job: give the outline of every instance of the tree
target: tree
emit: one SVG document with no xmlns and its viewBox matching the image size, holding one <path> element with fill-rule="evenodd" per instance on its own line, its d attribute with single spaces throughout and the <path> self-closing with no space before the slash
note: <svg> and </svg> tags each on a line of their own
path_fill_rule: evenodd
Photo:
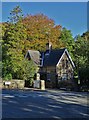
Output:
<svg viewBox="0 0 89 120">
<path fill-rule="evenodd" d="M 62 28 L 61 35 L 59 39 L 59 41 L 62 41 L 63 45 L 63 47 L 67 48 L 70 54 L 70 55 L 74 61 L 74 59 L 73 55 L 75 43 L 72 35 L 71 31 L 66 29 L 67 28 Z"/>
<path fill-rule="evenodd" d="M 32 86 L 34 79 L 35 74 L 36 74 L 38 66 L 37 68 L 37 65 L 31 60 L 29 61 L 25 59 L 22 61 L 22 65 L 19 71 L 20 74 L 18 74 L 22 76 L 19 78 L 23 77 L 21 78 L 27 81 L 28 81 L 29 85 L 27 86 Z"/>
<path fill-rule="evenodd" d="M 78 35 L 77 38 L 75 42 L 75 48 L 74 46 L 75 50 L 74 55 L 76 68 L 77 72 L 78 73 L 81 85 L 82 87 L 82 85 L 86 85 L 86 87 L 89 83 L 89 39 L 88 35 L 89 37 L 89 32 L 85 32 L 85 34 L 84 32 L 82 36 Z"/>
<path fill-rule="evenodd" d="M 50 19 L 46 16 L 42 14 L 38 14 L 36 15 L 29 15 L 25 17 L 24 18 L 22 21 L 25 27 L 26 27 L 27 33 L 27 39 L 26 43 L 28 41 L 29 43 L 29 45 L 26 44 L 26 47 L 30 49 L 41 50 L 45 50 L 45 45 L 48 41 L 52 42 L 53 46 L 53 48 L 57 48 L 60 43 L 58 39 L 60 35 L 61 30 L 61 26 L 59 25 L 55 25 L 54 21 Z"/>
<path fill-rule="evenodd" d="M 26 40 L 27 34 L 26 36 L 26 31 L 24 25 L 22 23 L 20 18 L 22 17 L 19 16 L 21 9 L 18 7 L 17 7 L 13 9 L 11 13 L 12 16 L 9 22 L 8 23 L 4 23 L 3 25 L 2 32 L 3 30 L 2 42 L 3 40 L 2 44 L 2 48 L 3 52 L 2 56 L 3 68 L 2 77 L 5 79 L 9 79 L 11 75 L 13 77 L 11 78 L 20 79 L 24 79 L 24 80 L 28 79 L 28 70 L 26 66 L 28 66 L 30 71 L 29 73 L 33 78 L 33 74 L 35 74 L 35 70 L 34 66 L 32 70 L 31 71 L 31 67 L 35 65 L 31 62 L 26 62 L 28 61 L 24 60 L 24 45 Z M 14 14 L 14 18 L 13 16 Z"/>
<path fill-rule="evenodd" d="M 4 75 L 3 77 L 7 75 L 5 74 L 11 73 L 14 79 L 15 75 L 19 69 L 20 65 L 21 67 L 21 62 L 24 58 L 24 54 L 21 53 L 23 53 L 24 45 L 24 40 L 26 36 L 25 37 L 25 33 L 22 25 L 18 22 L 18 23 L 13 24 L 9 24 L 7 27 L 6 32 L 5 30 L 5 35 L 3 37 L 2 49 L 3 51 L 2 57 L 3 65 L 3 75 Z"/>
<path fill-rule="evenodd" d="M 13 23 L 17 23 L 18 21 L 22 20 L 23 17 L 22 10 L 20 7 L 21 6 L 16 6 L 10 13 L 10 17 L 7 18 L 9 18 L 9 22 Z"/>
<path fill-rule="evenodd" d="M 87 59 L 87 63 L 89 66 L 89 31 L 88 31 L 84 33 L 83 34 L 81 37 L 84 38 L 85 44 L 84 42 L 85 46 L 85 51 Z"/>
<path fill-rule="evenodd" d="M 81 86 L 86 86 L 89 90 L 89 66 L 85 67 L 81 67 L 79 70 L 79 77 Z"/>
<path fill-rule="evenodd" d="M 86 38 L 79 36 L 81 35 L 78 35 L 77 40 L 75 42 L 75 50 L 74 54 L 76 65 L 78 68 L 78 69 L 82 66 L 87 66 L 88 62 L 88 56 L 89 58 L 88 54 L 88 50 L 89 42 L 84 39 Z"/>
</svg>

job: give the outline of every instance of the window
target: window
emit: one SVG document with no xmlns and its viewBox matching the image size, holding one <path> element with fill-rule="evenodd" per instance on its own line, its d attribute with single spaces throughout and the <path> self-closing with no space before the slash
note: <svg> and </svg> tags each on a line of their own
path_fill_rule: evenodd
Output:
<svg viewBox="0 0 89 120">
<path fill-rule="evenodd" d="M 46 49 L 45 56 L 49 56 L 50 52 L 51 51 L 47 50 Z"/>
<path fill-rule="evenodd" d="M 68 63 L 69 63 L 67 59 L 66 61 L 66 68 L 68 68 Z"/>
<path fill-rule="evenodd" d="M 62 66 L 64 69 L 65 65 L 65 62 L 63 58 L 62 62 Z"/>
<path fill-rule="evenodd" d="M 63 80 L 67 80 L 67 74 L 63 74 L 62 79 Z"/>
</svg>

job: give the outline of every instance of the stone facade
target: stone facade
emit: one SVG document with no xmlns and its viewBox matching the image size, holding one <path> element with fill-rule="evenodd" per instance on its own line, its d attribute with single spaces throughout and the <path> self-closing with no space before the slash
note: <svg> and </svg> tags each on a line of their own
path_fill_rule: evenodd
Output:
<svg viewBox="0 0 89 120">
<path fill-rule="evenodd" d="M 55 78 L 56 76 L 56 70 L 55 72 L 56 68 L 55 66 L 51 66 L 49 67 L 40 68 L 42 69 L 40 70 L 42 74 L 40 75 L 40 79 L 46 80 L 45 81 L 45 86 L 48 88 L 52 88 L 56 86 Z"/>
<path fill-rule="evenodd" d="M 49 88 L 56 88 L 60 86 L 61 85 L 59 85 L 61 81 L 62 81 L 66 82 L 70 84 L 71 83 L 73 83 L 73 67 L 66 53 L 65 53 L 60 61 L 56 66 L 50 66 L 44 67 L 40 69 L 41 75 L 40 74 L 41 77 L 40 78 L 45 80 L 46 87 Z"/>
<path fill-rule="evenodd" d="M 64 80 L 68 80 L 69 81 L 73 80 L 73 67 L 69 59 L 68 58 L 68 57 L 65 53 L 60 61 L 60 63 L 58 63 L 56 67 L 56 71 L 58 76 L 58 81 Z"/>
</svg>

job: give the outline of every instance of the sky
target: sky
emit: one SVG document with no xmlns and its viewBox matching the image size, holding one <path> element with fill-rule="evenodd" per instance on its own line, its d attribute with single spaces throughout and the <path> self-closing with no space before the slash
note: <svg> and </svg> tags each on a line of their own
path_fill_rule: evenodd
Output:
<svg viewBox="0 0 89 120">
<path fill-rule="evenodd" d="M 20 6 L 23 12 L 23 14 L 30 14 L 34 15 L 40 13 L 42 13 L 55 21 L 55 24 L 60 25 L 61 25 L 61 26 L 66 28 L 72 32 L 73 36 L 74 37 L 79 34 L 81 35 L 82 33 L 87 31 L 87 2 L 2 2 L 2 22 L 8 21 L 8 16 L 11 14 L 9 14 L 12 9 L 18 5 Z"/>
</svg>

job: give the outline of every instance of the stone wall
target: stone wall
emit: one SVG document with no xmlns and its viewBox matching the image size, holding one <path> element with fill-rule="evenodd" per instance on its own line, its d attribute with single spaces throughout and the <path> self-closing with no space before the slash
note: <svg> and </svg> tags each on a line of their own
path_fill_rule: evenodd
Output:
<svg viewBox="0 0 89 120">
<path fill-rule="evenodd" d="M 59 64 L 57 64 L 56 69 L 58 76 L 58 81 L 65 80 L 69 80 L 67 81 L 73 80 L 73 71 L 74 71 L 71 63 L 66 54 L 65 53 Z"/>
<path fill-rule="evenodd" d="M 23 89 L 25 85 L 25 81 L 23 80 L 13 79 L 9 81 L 4 81 L 3 79 L 3 83 L 2 87 L 3 89 L 7 88 L 14 89 Z"/>
<path fill-rule="evenodd" d="M 2 89 L 2 87 L 3 83 L 1 81 L 0 83 L 0 89 Z"/>
</svg>

